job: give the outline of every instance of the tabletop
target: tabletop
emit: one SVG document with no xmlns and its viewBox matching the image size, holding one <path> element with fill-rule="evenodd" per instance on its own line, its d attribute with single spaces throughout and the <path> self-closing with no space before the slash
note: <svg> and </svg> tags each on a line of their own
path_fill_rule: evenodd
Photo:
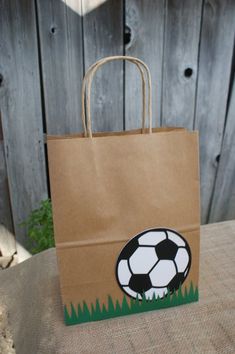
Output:
<svg viewBox="0 0 235 354">
<path fill-rule="evenodd" d="M 199 353 L 215 353 L 222 354 L 235 353 L 235 279 L 234 275 L 235 267 L 235 221 L 230 221 L 207 225 L 201 227 L 201 240 L 199 302 L 172 308 L 97 322 L 67 327 L 64 324 L 59 289 L 59 282 L 55 249 L 45 251 L 16 266 L 0 272 L 0 305 L 7 315 L 7 319 L 17 353 L 21 354 L 38 353 L 46 354 L 55 353 L 61 354 L 94 353 L 98 354 L 133 353 L 178 353 L 182 354 Z"/>
</svg>

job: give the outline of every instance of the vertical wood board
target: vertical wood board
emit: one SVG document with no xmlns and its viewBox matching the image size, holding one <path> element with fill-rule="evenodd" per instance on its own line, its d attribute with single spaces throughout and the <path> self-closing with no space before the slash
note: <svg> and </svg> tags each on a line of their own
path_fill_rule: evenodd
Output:
<svg viewBox="0 0 235 354">
<path fill-rule="evenodd" d="M 125 54 L 139 58 L 147 64 L 150 70 L 152 79 L 153 117 L 153 126 L 159 126 L 161 121 L 161 98 L 162 76 L 163 45 L 164 27 L 164 6 L 165 0 L 151 0 L 147 2 L 143 0 L 126 0 L 125 17 L 126 17 L 125 21 L 131 32 L 130 43 L 127 44 L 125 50 Z M 126 63 L 125 66 L 125 125 L 126 129 L 141 128 L 142 116 L 141 81 L 139 72 L 132 64 Z"/>
<path fill-rule="evenodd" d="M 198 56 L 200 36 L 202 1 L 186 0 L 182 1 L 174 0 L 166 0 L 166 22 L 165 27 L 164 50 L 163 79 L 162 106 L 162 124 L 170 126 L 182 126 L 189 129 L 193 128 L 194 113 L 196 96 L 196 89 L 198 65 Z"/>
<path fill-rule="evenodd" d="M 13 232 L 13 223 L 11 209 L 10 197 L 9 190 L 7 172 L 5 158 L 4 146 L 3 141 L 3 137 L 1 119 L 1 115 L 0 117 L 0 224 L 4 225 L 10 232 Z"/>
<path fill-rule="evenodd" d="M 217 168 L 217 156 L 220 155 L 225 119 L 230 76 L 231 70 L 231 64 L 233 52 L 234 34 L 235 2 L 232 0 L 212 0 L 205 1 L 203 14 L 201 40 L 199 62 L 199 69 L 196 110 L 195 122 L 195 126 L 200 132 L 200 152 L 201 174 L 201 198 L 202 216 L 201 220 L 203 224 L 208 222 L 208 218 Z"/>
<path fill-rule="evenodd" d="M 66 3 L 66 1 L 56 0 L 37 0 L 38 19 L 40 46 L 43 86 L 45 105 L 46 126 L 48 134 L 66 134 L 81 131 L 82 126 L 81 121 L 81 83 L 83 76 L 83 56 L 82 33 L 81 4 L 81 0 L 71 0 Z"/>
<path fill-rule="evenodd" d="M 229 220 L 235 218 L 235 80 L 233 80 L 233 86 L 226 123 L 225 131 L 219 163 L 216 178 L 215 186 L 213 194 L 209 217 L 209 222 L 216 222 L 222 220 Z"/>
<path fill-rule="evenodd" d="M 17 240 L 23 244 L 25 243 L 25 230 L 19 225 L 39 203 L 43 199 L 47 197 L 47 190 L 43 136 L 38 57 L 34 1 L 26 0 L 21 2 L 14 0 L 1 1 L 0 16 L 0 47 L 1 51 L 0 72 L 3 76 L 3 80 L 0 90 L 0 102 L 7 169 L 8 173 L 13 215 L 15 232 Z"/>
<path fill-rule="evenodd" d="M 88 11 L 92 4 L 92 0 L 83 0 L 82 7 L 83 11 L 84 55 L 84 59 L 85 69 L 87 70 L 89 66 L 99 59 L 107 56 L 116 55 L 123 55 L 123 1 L 110 0 L 103 3 L 89 12 Z M 95 78 L 92 85 L 91 110 L 92 127 L 94 131 L 119 130 L 123 130 L 123 61 L 118 62 L 112 62 L 108 63 L 97 71 Z"/>
</svg>

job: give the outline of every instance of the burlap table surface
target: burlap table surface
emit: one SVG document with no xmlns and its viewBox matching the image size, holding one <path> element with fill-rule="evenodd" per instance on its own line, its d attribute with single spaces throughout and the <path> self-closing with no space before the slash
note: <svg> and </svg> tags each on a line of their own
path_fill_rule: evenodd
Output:
<svg viewBox="0 0 235 354">
<path fill-rule="evenodd" d="M 0 272 L 0 304 L 7 308 L 9 325 L 12 331 L 16 350 L 18 354 L 81 353 L 178 353 L 182 354 L 197 353 L 235 353 L 235 221 L 202 226 L 201 234 L 200 302 L 168 309 L 75 326 L 66 327 L 63 322 L 56 257 L 54 249 L 43 252 L 12 268 Z"/>
</svg>

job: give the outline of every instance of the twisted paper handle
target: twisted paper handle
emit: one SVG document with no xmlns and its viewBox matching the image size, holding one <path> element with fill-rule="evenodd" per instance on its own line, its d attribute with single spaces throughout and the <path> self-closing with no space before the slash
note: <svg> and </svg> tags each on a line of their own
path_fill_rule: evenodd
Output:
<svg viewBox="0 0 235 354">
<path fill-rule="evenodd" d="M 144 132 L 146 121 L 146 83 L 145 74 L 146 74 L 148 86 L 148 109 L 149 129 L 149 133 L 153 132 L 152 131 L 152 98 L 151 77 L 150 72 L 146 64 L 142 61 L 140 59 L 128 56 L 110 56 L 102 59 L 93 64 L 87 71 L 84 77 L 82 84 L 82 120 L 84 131 L 85 136 L 92 137 L 92 132 L 91 115 L 90 106 L 91 86 L 93 78 L 98 68 L 108 62 L 116 60 L 126 60 L 135 64 L 139 70 L 141 75 L 142 83 L 142 99 L 143 103 L 142 120 L 142 132 Z M 86 102 L 85 101 L 85 95 L 87 89 Z"/>
</svg>

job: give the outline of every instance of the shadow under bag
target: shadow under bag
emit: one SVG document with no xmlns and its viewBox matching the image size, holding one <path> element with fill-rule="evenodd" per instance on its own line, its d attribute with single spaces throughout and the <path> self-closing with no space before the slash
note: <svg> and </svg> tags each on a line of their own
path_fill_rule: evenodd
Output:
<svg viewBox="0 0 235 354">
<path fill-rule="evenodd" d="M 178 305 L 198 300 L 199 246 L 200 237 L 198 132 L 194 131 L 190 132 L 183 128 L 152 128 L 151 95 L 151 80 L 149 70 L 145 63 L 136 58 L 125 56 L 115 56 L 101 59 L 89 68 L 83 80 L 82 93 L 82 119 L 84 130 L 83 134 L 67 136 L 48 136 L 49 167 L 55 236 L 65 321 L 67 325 L 103 319 Z M 143 108 L 142 129 L 122 132 L 92 133 L 90 102 L 91 85 L 94 74 L 102 65 L 110 61 L 124 59 L 136 65 L 141 75 Z"/>
</svg>

